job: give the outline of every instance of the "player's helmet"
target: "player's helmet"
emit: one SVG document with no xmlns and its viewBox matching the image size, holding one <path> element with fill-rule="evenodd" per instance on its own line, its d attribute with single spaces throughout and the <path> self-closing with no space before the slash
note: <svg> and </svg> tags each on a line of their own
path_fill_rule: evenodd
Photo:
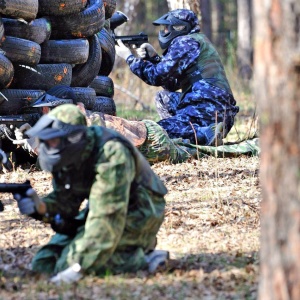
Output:
<svg viewBox="0 0 300 300">
<path fill-rule="evenodd" d="M 54 172 L 72 166 L 80 159 L 82 151 L 87 144 L 86 133 L 86 119 L 78 107 L 72 104 L 64 104 L 55 108 L 47 114 L 41 117 L 39 121 L 30 129 L 25 133 L 31 137 L 38 137 L 39 141 L 38 154 L 39 163 L 43 170 Z"/>
<path fill-rule="evenodd" d="M 71 104 L 76 103 L 76 96 L 72 88 L 68 86 L 60 85 L 56 86 L 55 86 L 50 89 L 44 94 L 37 99 L 31 106 L 34 107 L 48 107 L 53 108 L 60 105 L 65 104 Z"/>
<path fill-rule="evenodd" d="M 169 12 L 152 23 L 156 26 L 162 25 L 163 27 L 159 32 L 158 38 L 160 46 L 164 50 L 168 48 L 173 39 L 179 36 L 186 35 L 190 33 L 192 29 L 200 25 L 196 15 L 193 11 L 186 9 L 178 9 Z"/>
</svg>

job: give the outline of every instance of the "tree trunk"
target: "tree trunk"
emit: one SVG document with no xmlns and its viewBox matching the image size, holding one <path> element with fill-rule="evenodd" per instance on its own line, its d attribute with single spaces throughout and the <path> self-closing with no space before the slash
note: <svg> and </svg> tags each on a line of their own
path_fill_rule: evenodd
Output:
<svg viewBox="0 0 300 300">
<path fill-rule="evenodd" d="M 211 11 L 211 7 L 210 0 L 201 0 L 200 5 L 202 20 L 201 24 L 203 33 L 211 40 L 212 40 L 212 30 Z"/>
<path fill-rule="evenodd" d="M 252 0 L 238 0 L 238 40 L 237 55 L 239 72 L 240 76 L 244 79 L 250 79 L 252 76 L 252 51 L 253 53 L 252 44 Z"/>
<path fill-rule="evenodd" d="M 261 275 L 259 289 L 259 299 L 264 300 L 290 299 L 299 300 L 300 296 L 300 177 L 300 21 L 300 0 L 254 0 L 254 7 L 255 37 L 254 44 L 255 56 L 254 63 L 255 95 L 258 100 L 261 123 L 261 181 L 263 198 L 261 212 Z"/>
<path fill-rule="evenodd" d="M 216 35 L 214 39 L 216 46 L 220 52 L 224 54 L 225 52 L 224 50 L 226 47 L 225 43 L 226 37 L 224 33 L 224 27 L 225 29 L 224 22 L 224 16 L 225 6 L 223 2 L 224 1 L 220 1 L 216 0 L 218 1 L 214 1 L 216 14 L 215 23 L 214 21 L 215 27 Z"/>
</svg>

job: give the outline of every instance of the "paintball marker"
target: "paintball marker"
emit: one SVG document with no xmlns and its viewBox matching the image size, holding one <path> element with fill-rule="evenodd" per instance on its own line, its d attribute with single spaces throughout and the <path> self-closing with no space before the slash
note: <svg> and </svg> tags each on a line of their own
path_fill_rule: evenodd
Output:
<svg viewBox="0 0 300 300">
<path fill-rule="evenodd" d="M 142 32 L 136 35 L 120 36 L 116 36 L 114 32 L 115 28 L 116 28 L 129 20 L 127 16 L 123 13 L 119 11 L 116 11 L 112 16 L 110 19 L 110 28 L 112 31 L 113 38 L 115 39 L 115 44 L 118 39 L 120 39 L 125 45 L 130 47 L 134 45 L 138 48 L 142 44 L 146 42 L 148 42 L 148 35 Z"/>
<path fill-rule="evenodd" d="M 0 116 L 0 124 L 3 124 L 7 126 L 11 126 L 18 127 L 26 123 L 29 123 L 30 125 L 34 125 L 38 120 L 41 116 L 41 114 L 37 113 L 30 113 L 32 114 L 16 115 L 6 115 Z"/>
<path fill-rule="evenodd" d="M 148 42 L 148 35 L 146 35 L 146 34 L 142 32 L 137 35 L 119 36 L 114 36 L 115 40 L 115 42 L 119 39 L 127 46 L 132 47 L 130 46 L 134 45 L 138 48 L 144 43 Z"/>
<path fill-rule="evenodd" d="M 30 188 L 32 188 L 30 183 L 29 180 L 28 180 L 23 183 L 0 183 L 0 192 L 2 193 L 6 193 L 19 194 L 22 196 L 26 196 L 26 191 Z M 0 211 L 3 211 L 4 209 L 2 202 L 0 200 Z"/>
</svg>

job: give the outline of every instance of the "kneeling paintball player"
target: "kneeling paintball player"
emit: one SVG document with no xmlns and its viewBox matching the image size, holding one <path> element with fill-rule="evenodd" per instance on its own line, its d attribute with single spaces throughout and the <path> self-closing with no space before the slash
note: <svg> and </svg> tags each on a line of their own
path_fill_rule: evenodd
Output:
<svg viewBox="0 0 300 300">
<path fill-rule="evenodd" d="M 50 280 L 55 283 L 65 282 L 69 283 L 77 281 L 86 274 L 104 275 L 108 272 L 113 274 L 138 271 L 144 269 L 153 272 L 168 259 L 168 251 L 155 250 L 157 233 L 163 221 L 164 217 L 166 187 L 150 167 L 147 161 L 129 141 L 115 131 L 98 126 L 87 127 L 86 119 L 78 107 L 72 104 L 64 104 L 55 108 L 45 115 L 27 132 L 28 136 L 38 138 L 38 160 L 42 169 L 51 172 L 53 176 L 53 191 L 41 200 L 33 189 L 29 189 L 24 198 L 17 194 L 13 196 L 17 199 L 20 212 L 36 219 L 50 223 L 56 233 L 49 242 L 38 251 L 32 262 L 32 269 L 37 272 L 54 275 Z M 86 207 L 82 208 L 85 199 L 88 199 Z"/>
</svg>

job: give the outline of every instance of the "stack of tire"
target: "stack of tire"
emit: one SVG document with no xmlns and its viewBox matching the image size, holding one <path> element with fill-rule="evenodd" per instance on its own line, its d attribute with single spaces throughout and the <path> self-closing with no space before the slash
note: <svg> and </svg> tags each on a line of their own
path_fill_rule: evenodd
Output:
<svg viewBox="0 0 300 300">
<path fill-rule="evenodd" d="M 52 87 L 58 85 L 66 85 L 72 87 L 77 97 L 77 101 L 84 102 L 86 109 L 116 115 L 116 107 L 113 99 L 114 91 L 113 82 L 108 76 L 112 70 L 115 57 L 114 41 L 109 28 L 109 20 L 116 8 L 116 0 L 7 0 L 0 3 L 0 127 L 5 126 L 9 133 L 10 124 L 4 121 L 5 117 L 21 117 L 32 125 L 40 118 L 41 112 L 39 108 L 32 108 L 30 104 Z M 3 130 L 0 130 L 4 138 Z"/>
</svg>

